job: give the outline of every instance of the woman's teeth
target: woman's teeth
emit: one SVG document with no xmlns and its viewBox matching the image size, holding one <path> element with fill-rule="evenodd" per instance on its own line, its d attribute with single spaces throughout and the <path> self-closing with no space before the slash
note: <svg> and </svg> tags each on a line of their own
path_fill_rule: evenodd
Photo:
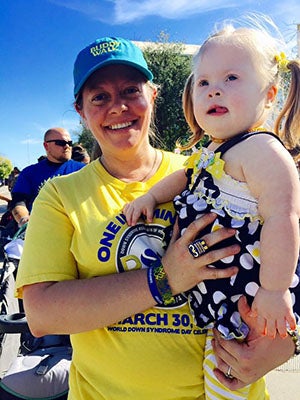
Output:
<svg viewBox="0 0 300 400">
<path fill-rule="evenodd" d="M 116 129 L 120 129 L 128 127 L 132 125 L 132 122 L 127 122 L 125 123 L 124 123 L 112 125 L 109 126 L 109 129 L 116 130 Z"/>
</svg>

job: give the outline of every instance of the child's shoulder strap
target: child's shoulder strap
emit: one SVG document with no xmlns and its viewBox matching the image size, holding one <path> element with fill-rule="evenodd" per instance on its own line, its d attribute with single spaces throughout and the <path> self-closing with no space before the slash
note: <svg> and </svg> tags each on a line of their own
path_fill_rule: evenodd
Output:
<svg viewBox="0 0 300 400">
<path fill-rule="evenodd" d="M 261 134 L 261 133 L 266 134 L 272 136 L 281 142 L 281 143 L 284 147 L 283 143 L 278 136 L 271 132 L 265 131 L 258 131 L 260 132 L 254 131 L 256 132 L 244 132 L 235 136 L 227 141 L 225 142 L 216 149 L 215 152 L 221 153 L 221 155 L 222 155 L 232 147 L 237 144 L 241 142 L 254 135 Z"/>
</svg>

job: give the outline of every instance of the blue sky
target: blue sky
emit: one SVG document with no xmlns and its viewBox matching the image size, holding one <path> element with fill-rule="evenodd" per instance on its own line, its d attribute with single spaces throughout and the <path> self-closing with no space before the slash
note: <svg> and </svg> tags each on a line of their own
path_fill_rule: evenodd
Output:
<svg viewBox="0 0 300 400">
<path fill-rule="evenodd" d="M 296 55 L 297 46 L 296 28 L 300 21 L 300 0 L 290 0 L 286 3 L 282 0 L 253 1 L 249 0 L 125 0 L 0 0 L 0 93 L 0 155 L 10 159 L 12 163 L 20 168 L 35 162 L 43 152 L 42 139 L 44 132 L 51 126 L 63 126 L 72 133 L 79 127 L 79 120 L 73 108 L 72 81 L 73 63 L 78 52 L 84 47 L 99 37 L 113 35 L 139 41 L 156 41 L 160 32 L 168 33 L 170 41 L 192 44 L 200 44 L 212 30 L 215 23 L 227 18 L 237 18 L 249 11 L 269 14 L 273 18 Z"/>
</svg>

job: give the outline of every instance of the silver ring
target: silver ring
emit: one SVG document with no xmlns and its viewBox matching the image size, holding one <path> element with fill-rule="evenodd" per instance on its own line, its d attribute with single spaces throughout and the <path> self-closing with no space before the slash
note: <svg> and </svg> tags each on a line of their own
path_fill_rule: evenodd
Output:
<svg viewBox="0 0 300 400">
<path fill-rule="evenodd" d="M 204 239 L 198 239 L 193 242 L 189 244 L 188 249 L 191 255 L 195 258 L 199 257 L 207 251 L 209 247 L 208 246 Z"/>
<path fill-rule="evenodd" d="M 225 372 L 225 376 L 229 379 L 234 379 L 234 377 L 231 373 L 232 367 L 230 366 L 228 366 L 228 369 L 226 373 Z"/>
</svg>

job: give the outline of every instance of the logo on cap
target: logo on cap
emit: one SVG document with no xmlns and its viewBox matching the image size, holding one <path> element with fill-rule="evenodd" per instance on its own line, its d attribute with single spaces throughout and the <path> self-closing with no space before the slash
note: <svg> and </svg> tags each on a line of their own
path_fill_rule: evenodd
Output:
<svg viewBox="0 0 300 400">
<path fill-rule="evenodd" d="M 120 47 L 121 45 L 122 44 L 118 41 L 107 41 L 109 42 L 104 42 L 96 45 L 96 46 L 90 48 L 90 53 L 94 56 L 98 56 L 104 53 L 107 53 L 117 51 L 121 51 Z"/>
</svg>

